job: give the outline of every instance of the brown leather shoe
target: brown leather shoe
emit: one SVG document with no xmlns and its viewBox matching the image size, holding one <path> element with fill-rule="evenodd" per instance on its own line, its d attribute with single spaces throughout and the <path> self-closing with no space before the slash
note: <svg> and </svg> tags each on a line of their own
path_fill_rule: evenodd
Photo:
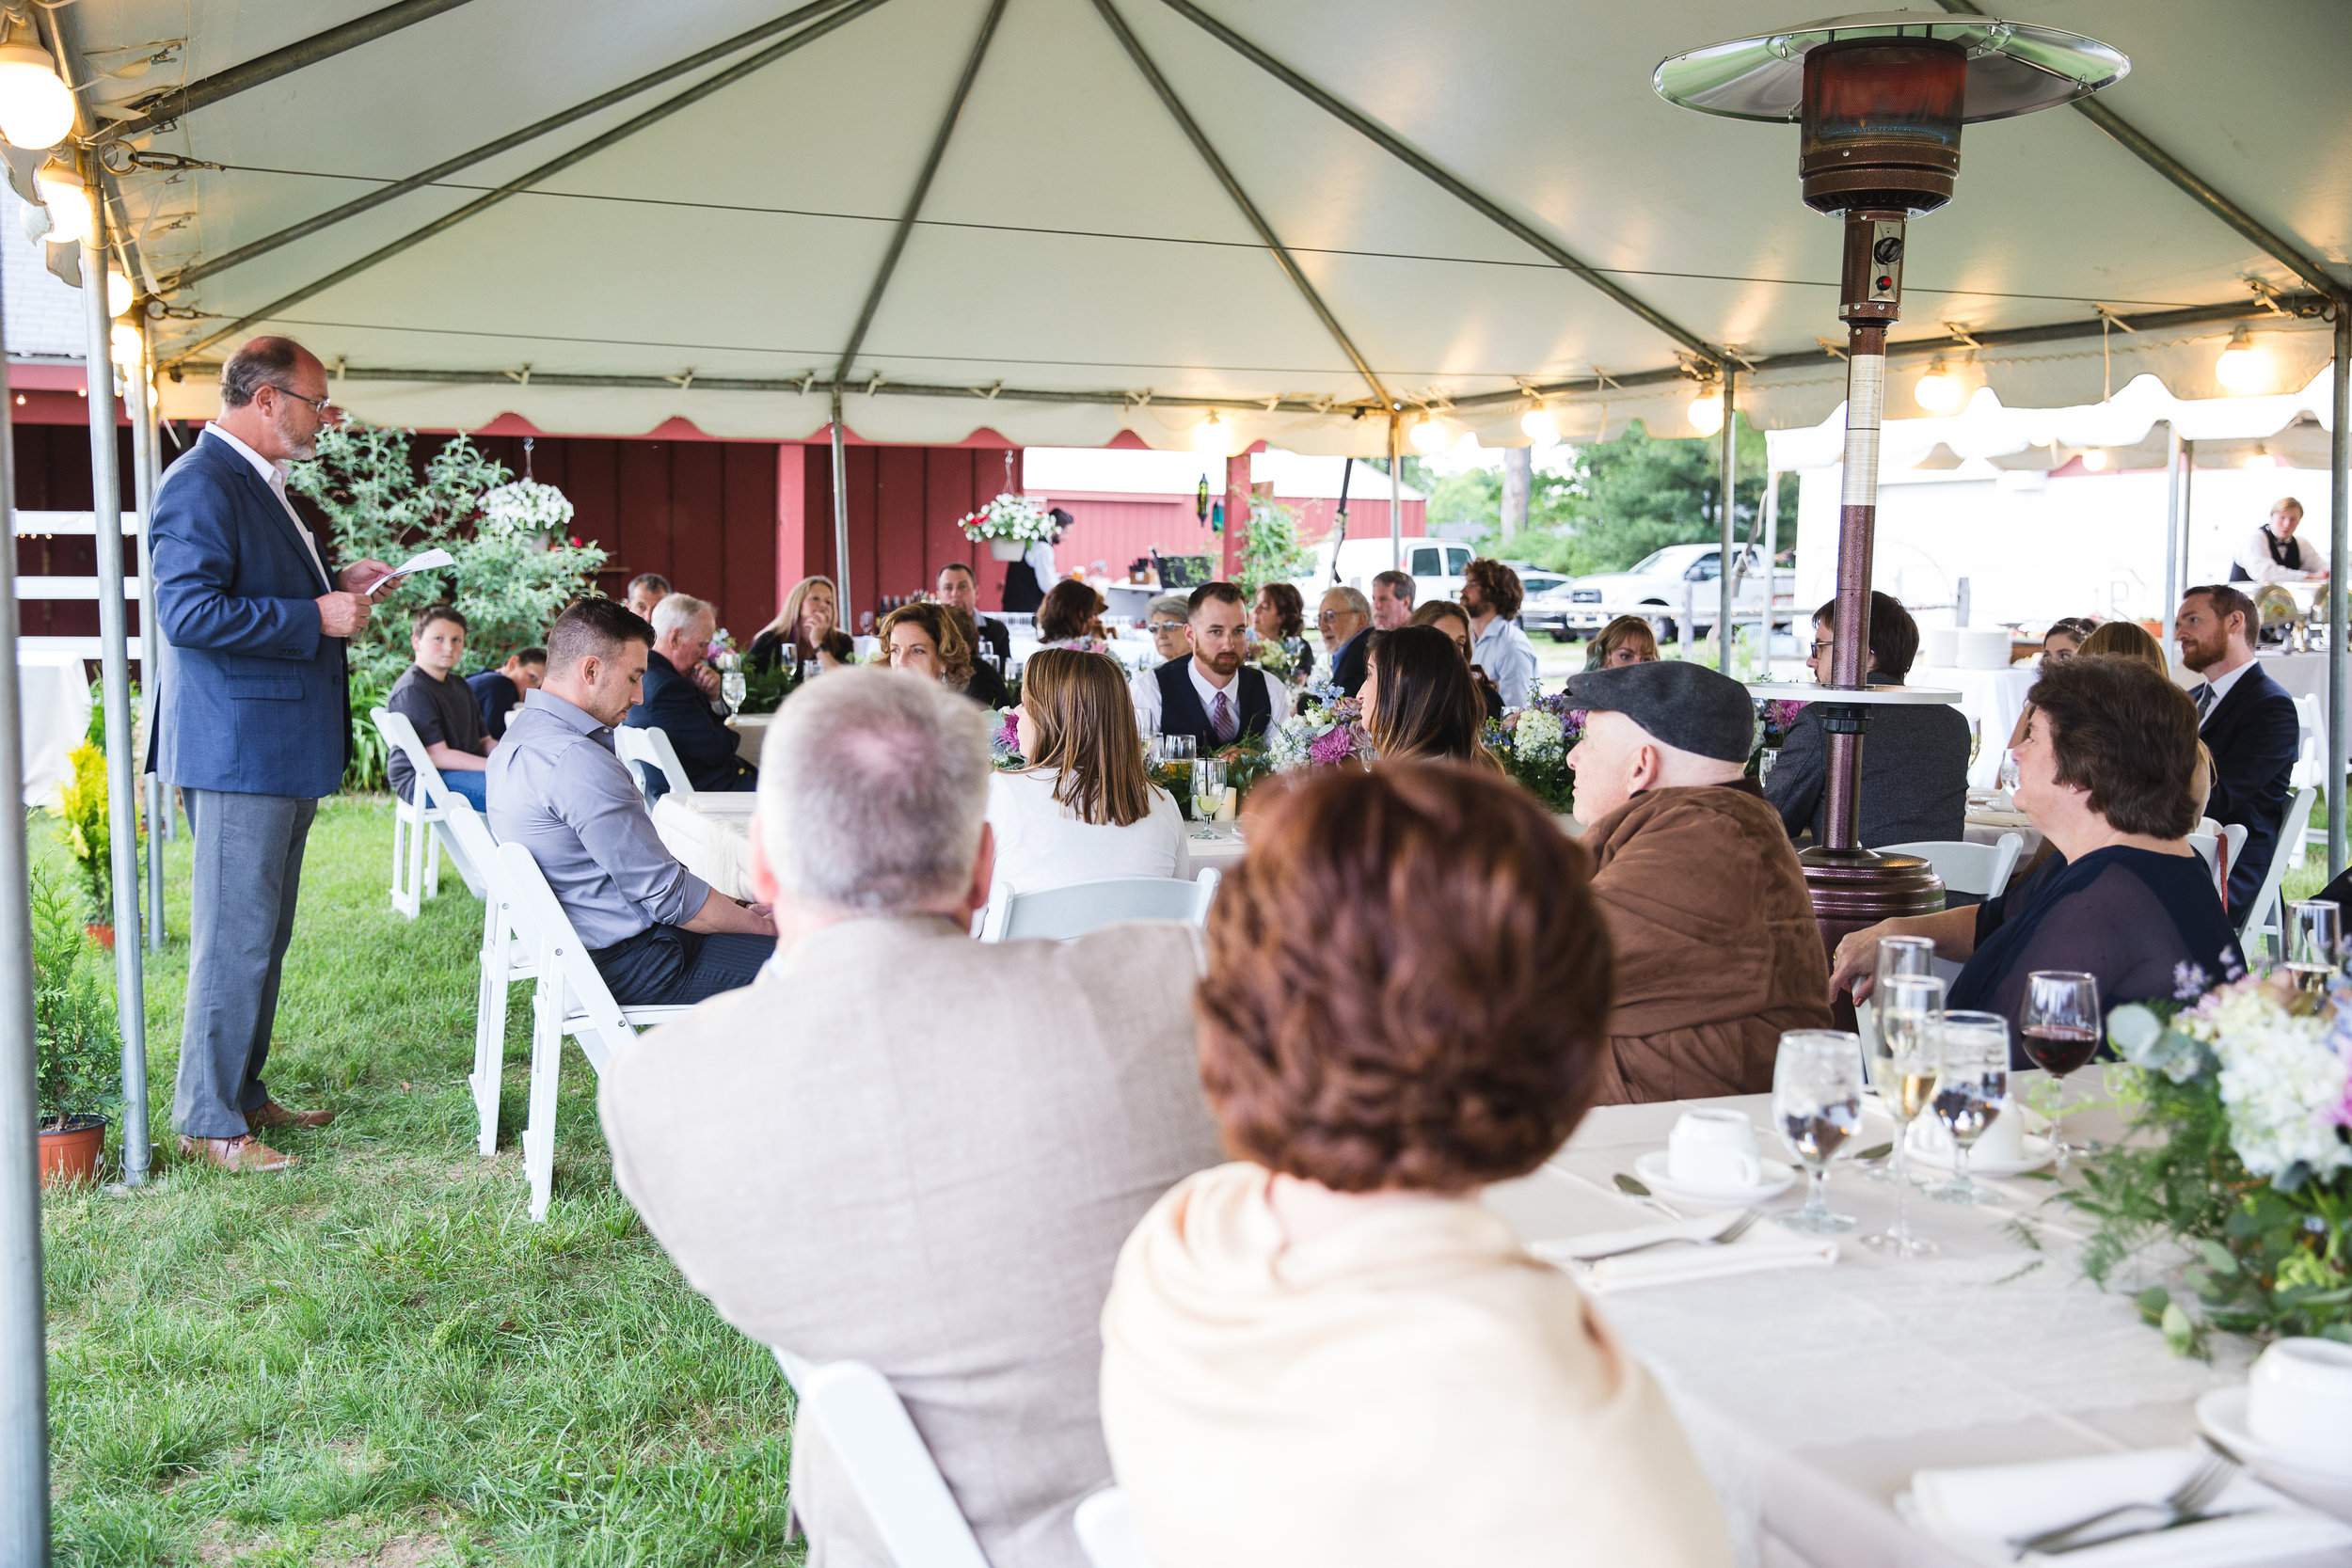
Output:
<svg viewBox="0 0 2352 1568">
<path fill-rule="evenodd" d="M 231 1173 L 281 1171 L 295 1164 L 298 1157 L 271 1149 L 249 1133 L 234 1138 L 193 1138 L 183 1134 L 178 1141 L 183 1157 L 199 1159 Z"/>
<path fill-rule="evenodd" d="M 337 1113 L 331 1110 L 300 1112 L 293 1112 L 272 1100 L 265 1102 L 263 1106 L 245 1113 L 249 1127 L 278 1128 L 294 1127 L 310 1129 L 325 1127 L 334 1120 Z"/>
</svg>

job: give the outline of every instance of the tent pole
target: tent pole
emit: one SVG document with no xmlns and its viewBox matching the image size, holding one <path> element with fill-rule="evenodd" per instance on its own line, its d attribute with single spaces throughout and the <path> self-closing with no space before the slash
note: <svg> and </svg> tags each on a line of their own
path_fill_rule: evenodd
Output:
<svg viewBox="0 0 2352 1568">
<path fill-rule="evenodd" d="M 1391 547 L 1391 569 L 1402 571 L 1402 521 L 1400 429 L 1401 411 L 1391 407 L 1388 426 L 1389 475 L 1391 482 L 1391 495 L 1389 499 L 1389 518 Z"/>
<path fill-rule="evenodd" d="M 140 326 L 142 347 L 139 364 L 126 370 L 124 377 L 133 440 L 135 498 L 137 514 L 139 579 L 142 585 L 139 642 L 143 708 L 149 716 L 149 734 L 152 734 L 153 717 L 160 691 L 158 633 L 153 610 L 151 521 L 154 486 L 155 432 L 148 401 L 146 343 L 143 321 L 135 310 L 131 319 Z M 147 771 L 143 755 L 133 763 L 143 780 L 147 826 L 145 936 L 149 951 L 160 951 L 165 943 L 162 808 L 163 792 L 159 775 Z"/>
<path fill-rule="evenodd" d="M 2328 585 L 2329 638 L 2328 654 L 2328 715 L 2327 795 L 2328 816 L 2328 874 L 2330 880 L 2343 872 L 2346 862 L 2346 820 L 2344 788 L 2347 768 L 2347 703 L 2346 596 L 2343 579 L 2352 496 L 2347 494 L 2348 474 L 2352 474 L 2352 292 L 2339 296 L 2334 307 L 2330 519 L 2331 569 Z"/>
<path fill-rule="evenodd" d="M 1763 564 L 1765 586 L 1761 617 L 1760 678 L 1765 681 L 1772 680 L 1772 657 L 1776 602 L 1777 515 L 1777 492 L 1780 474 L 1770 466 L 1768 454 L 1764 495 L 1762 499 L 1765 550 Z"/>
<path fill-rule="evenodd" d="M 2190 575 L 2190 543 L 2193 532 L 2193 485 L 2195 467 L 2195 440 L 2185 438 L 2182 443 L 2183 460 L 2180 509 L 2180 546 L 2184 591 L 2191 585 L 2187 580 Z"/>
<path fill-rule="evenodd" d="M 857 623 L 851 601 L 849 563 L 849 520 L 846 478 L 846 455 L 841 395 L 837 386 L 831 394 L 831 421 L 830 430 L 835 556 L 834 586 L 838 603 L 838 626 L 854 639 Z"/>
<path fill-rule="evenodd" d="M 0 629 L 10 653 L 0 664 L 0 789 L 8 805 L 0 815 L 0 1561 L 41 1567 L 50 1561 L 46 1412 L 46 1356 L 37 1128 L 39 1120 L 23 768 L 14 535 L 14 468 L 5 353 L 0 355 L 0 502 L 9 522 L 9 546 L 0 550 Z"/>
<path fill-rule="evenodd" d="M 121 1180 L 130 1188 L 146 1184 L 149 1164 L 148 1091 L 140 922 L 141 882 L 137 843 L 136 774 L 128 696 L 129 677 L 119 470 L 103 203 L 95 203 L 94 231 L 82 243 L 81 267 L 87 325 L 86 363 L 102 648 L 102 680 L 107 781 L 113 921 L 119 936 L 114 948 L 122 1054 Z"/>
<path fill-rule="evenodd" d="M 2162 644 L 2169 657 L 2174 645 L 2175 617 L 2183 583 L 2181 574 L 2185 564 L 2181 552 L 2181 536 L 2183 442 L 2176 423 L 2169 423 L 2166 541 L 2165 557 L 2165 596 L 2162 613 Z"/>
<path fill-rule="evenodd" d="M 1731 673 L 1732 652 L 1737 634 L 1733 619 L 1736 578 L 1733 560 L 1736 547 L 1733 514 L 1736 490 L 1736 444 L 1735 370 L 1728 358 L 1724 362 L 1721 393 L 1723 419 L 1720 438 L 1719 471 L 1719 610 L 1716 631 L 1719 672 L 1727 675 Z"/>
</svg>

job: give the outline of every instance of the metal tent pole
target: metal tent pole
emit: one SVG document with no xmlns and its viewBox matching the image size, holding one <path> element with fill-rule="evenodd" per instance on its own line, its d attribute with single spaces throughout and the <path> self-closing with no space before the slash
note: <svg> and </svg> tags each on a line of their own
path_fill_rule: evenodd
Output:
<svg viewBox="0 0 2352 1568">
<path fill-rule="evenodd" d="M 1401 412 L 1391 406 L 1388 426 L 1389 475 L 1391 482 L 1391 495 L 1389 500 L 1389 529 L 1391 545 L 1391 569 L 1402 570 L 1402 520 L 1400 432 Z"/>
<path fill-rule="evenodd" d="M 854 639 L 857 625 L 851 600 L 849 562 L 849 522 L 846 480 L 846 456 L 841 393 L 836 386 L 831 396 L 831 422 L 830 429 L 835 555 L 835 591 L 838 603 L 838 626 Z"/>
<path fill-rule="evenodd" d="M 0 354 L 0 502 L 9 522 L 9 546 L 0 550 L 0 631 L 10 652 L 0 663 L 0 788 L 8 808 L 0 811 L 0 1561 L 40 1568 L 50 1560 L 46 1416 L 46 1356 L 37 1127 L 39 1117 L 28 894 L 19 676 L 15 656 L 19 626 L 15 574 L 13 453 L 5 354 Z"/>
<path fill-rule="evenodd" d="M 2346 494 L 2352 474 L 2352 293 L 2339 295 L 2334 305 L 2334 321 L 2330 518 L 2330 572 L 2328 587 L 2329 637 L 2328 659 L 2328 870 L 2329 880 L 2343 872 L 2346 862 L 2346 821 L 2344 785 L 2347 769 L 2347 701 L 2346 598 L 2344 577 L 2352 495 Z"/>
<path fill-rule="evenodd" d="M 125 370 L 126 398 L 132 427 L 139 568 L 141 697 L 151 736 L 160 693 L 158 631 L 153 606 L 151 525 L 154 493 L 157 436 L 148 398 L 145 332 L 142 324 L 140 364 Z M 163 844 L 164 792 L 159 775 L 147 771 L 143 755 L 133 763 L 143 782 L 147 828 L 145 934 L 149 951 L 161 951 L 165 942 Z"/>
<path fill-rule="evenodd" d="M 137 855 L 136 782 L 128 696 L 129 682 L 119 468 L 111 358 L 111 317 L 108 311 L 103 204 L 92 203 L 97 210 L 91 235 L 85 239 L 80 258 L 87 325 L 86 364 L 102 649 L 102 684 L 106 756 L 118 1006 L 122 1042 L 122 1182 L 129 1187 L 144 1185 L 149 1164 L 147 1068 L 144 1034 L 143 963 L 139 937 L 141 881 Z"/>
<path fill-rule="evenodd" d="M 2169 657 L 2174 646 L 2176 610 L 2183 583 L 2181 574 L 2185 566 L 2181 537 L 2183 442 L 2176 424 L 2169 426 L 2166 545 L 2165 555 L 2165 597 L 2162 614 L 2162 645 Z"/>
<path fill-rule="evenodd" d="M 1768 457 L 1762 503 L 1765 551 L 1762 564 L 1765 581 L 1761 625 L 1761 680 L 1772 680 L 1772 657 L 1776 602 L 1777 514 L 1777 492 L 1780 474 L 1770 466 Z"/>
<path fill-rule="evenodd" d="M 1733 514 L 1736 490 L 1736 445 L 1735 371 L 1728 358 L 1724 363 L 1721 398 L 1723 417 L 1720 438 L 1719 483 L 1719 610 L 1716 627 L 1719 671 L 1729 675 L 1736 631 L 1733 620 L 1735 594 L 1734 553 L 1736 546 Z"/>
<path fill-rule="evenodd" d="M 2184 439 L 2180 508 L 2180 546 L 2184 593 L 2190 585 L 2190 543 L 2193 533 L 2193 486 L 2196 465 L 2194 439 Z M 2168 656 L 2174 651 L 2169 647 Z"/>
</svg>

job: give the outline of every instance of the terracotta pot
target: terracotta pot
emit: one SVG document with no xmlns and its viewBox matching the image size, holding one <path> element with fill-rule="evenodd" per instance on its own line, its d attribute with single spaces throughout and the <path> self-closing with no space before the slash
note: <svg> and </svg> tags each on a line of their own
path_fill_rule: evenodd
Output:
<svg viewBox="0 0 2352 1568">
<path fill-rule="evenodd" d="M 1023 558 L 1026 547 L 1022 541 L 1009 539 L 991 539 L 989 543 L 992 559 L 1001 562 L 1013 562 Z"/>
<path fill-rule="evenodd" d="M 92 922 L 86 925 L 86 931 L 103 950 L 112 951 L 115 946 L 115 928 L 112 924 Z"/>
<path fill-rule="evenodd" d="M 106 1120 L 101 1116 L 78 1115 L 68 1117 L 62 1130 L 42 1129 L 40 1132 L 40 1178 L 43 1188 L 59 1183 L 97 1180 L 105 1137 Z"/>
</svg>

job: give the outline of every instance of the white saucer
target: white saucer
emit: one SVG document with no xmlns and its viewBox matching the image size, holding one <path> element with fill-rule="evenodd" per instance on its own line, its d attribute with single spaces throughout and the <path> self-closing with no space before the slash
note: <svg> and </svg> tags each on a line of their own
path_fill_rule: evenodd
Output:
<svg viewBox="0 0 2352 1568">
<path fill-rule="evenodd" d="M 1687 1207 L 1702 1209 L 1747 1208 L 1764 1202 L 1788 1190 L 1798 1179 L 1799 1171 L 1788 1164 L 1768 1160 L 1762 1162 L 1763 1180 L 1753 1188 L 1726 1191 L 1699 1188 L 1677 1181 L 1668 1174 L 1668 1151 L 1656 1148 L 1638 1157 L 1633 1164 L 1637 1177 L 1658 1196 Z"/>
<path fill-rule="evenodd" d="M 2247 1462 L 2260 1478 L 2340 1518 L 2352 1520 L 2352 1472 L 2314 1468 L 2276 1452 L 2258 1441 L 2247 1428 L 2248 1387 L 2241 1385 L 2210 1390 L 2196 1401 L 2195 1410 L 2201 1428 Z"/>
<path fill-rule="evenodd" d="M 2054 1149 L 2048 1138 L 2028 1133 L 2022 1140 L 2022 1152 L 2019 1158 L 2005 1161 L 1989 1157 L 1980 1150 L 1971 1156 L 1970 1175 L 1989 1179 L 2011 1177 L 2045 1168 L 2052 1161 Z M 1928 1132 L 1928 1119 L 1923 1117 L 1914 1121 L 1908 1139 L 1909 1159 L 1934 1168 L 1947 1170 L 1953 1167 L 1952 1147 L 1945 1137 Z"/>
</svg>

